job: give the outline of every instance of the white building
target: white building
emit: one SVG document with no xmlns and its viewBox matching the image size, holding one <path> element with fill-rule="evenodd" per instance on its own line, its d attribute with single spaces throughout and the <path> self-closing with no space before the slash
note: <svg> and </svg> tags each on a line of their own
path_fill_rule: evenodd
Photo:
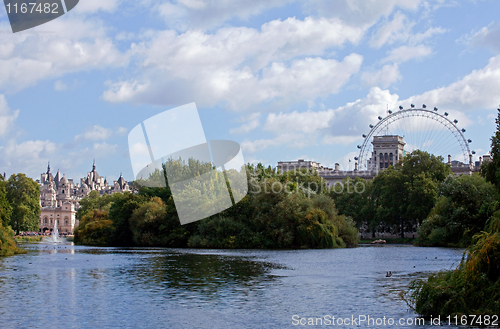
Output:
<svg viewBox="0 0 500 329">
<path fill-rule="evenodd" d="M 94 190 L 99 191 L 100 194 L 110 194 L 127 191 L 130 191 L 130 187 L 122 176 L 111 185 L 108 184 L 106 178 L 99 176 L 94 161 L 92 171 L 88 173 L 86 178 L 81 178 L 80 183 L 75 184 L 72 179 L 67 179 L 64 174 L 62 178 L 59 169 L 55 177 L 51 172 L 49 163 L 46 173 L 42 173 L 40 180 L 36 180 L 40 186 L 40 200 L 41 212 L 39 222 L 39 227 L 41 231 L 53 231 L 56 219 L 59 232 L 64 233 L 72 234 L 79 223 L 76 220 L 76 212 L 79 207 L 79 201 Z"/>
</svg>

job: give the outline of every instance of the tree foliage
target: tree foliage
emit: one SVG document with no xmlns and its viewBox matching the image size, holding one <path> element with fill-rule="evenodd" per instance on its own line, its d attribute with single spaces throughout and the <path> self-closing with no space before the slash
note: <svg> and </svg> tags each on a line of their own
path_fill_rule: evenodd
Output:
<svg viewBox="0 0 500 329">
<path fill-rule="evenodd" d="M 487 180 L 495 185 L 500 192 L 500 108 L 498 109 L 498 115 L 495 121 L 497 126 L 497 129 L 495 133 L 491 138 L 491 149 L 490 154 L 492 158 L 490 162 L 483 162 L 481 169 L 481 173 Z"/>
<path fill-rule="evenodd" d="M 443 163 L 443 159 L 422 151 L 417 150 L 409 154 L 394 166 L 391 166 L 378 174 L 371 182 L 366 182 L 357 176 L 354 180 L 347 177 L 342 183 L 330 189 L 329 195 L 333 198 L 340 213 L 352 217 L 358 228 L 364 227 L 374 234 L 376 230 L 400 234 L 404 238 L 404 232 L 414 232 L 417 226 L 421 224 L 434 206 L 438 184 L 451 174 L 451 169 Z M 363 186 L 362 190 L 359 186 Z"/>
<path fill-rule="evenodd" d="M 10 226 L 16 231 L 37 231 L 40 212 L 40 206 L 39 202 L 40 190 L 39 186 L 33 179 L 29 178 L 24 174 L 12 174 L 6 184 L 7 199 L 12 208 L 12 214 L 10 220 Z"/>
<path fill-rule="evenodd" d="M 470 245 L 473 236 L 485 229 L 485 225 L 498 208 L 498 194 L 494 186 L 478 174 L 471 175 L 473 176 L 463 175 L 458 177 L 450 176 L 440 184 L 438 195 L 439 197 L 434 207 L 419 229 L 418 244 L 428 246 L 457 246 L 466 247 Z"/>
<path fill-rule="evenodd" d="M 168 183 L 162 188 L 143 187 L 139 188 L 138 194 L 126 193 L 113 195 L 108 198 L 109 203 L 98 201 L 96 195 L 89 195 L 83 203 L 84 207 L 79 210 L 82 220 L 75 234 L 75 243 L 83 243 L 95 239 L 101 244 L 103 236 L 107 236 L 106 245 L 168 246 L 173 247 L 239 248 L 284 248 L 301 247 L 320 248 L 343 247 L 347 245 L 357 245 L 359 233 L 350 219 L 338 214 L 331 199 L 323 194 L 324 180 L 314 171 L 303 170 L 298 172 L 281 174 L 275 169 L 258 164 L 257 166 L 248 165 L 246 169 L 250 192 L 236 205 L 206 219 L 181 226 L 177 214 L 173 197 Z M 195 192 L 197 196 L 214 202 L 221 193 L 219 189 L 229 187 L 221 173 L 207 172 L 207 166 L 190 160 L 183 163 L 169 161 L 163 169 L 182 179 L 191 178 L 185 187 L 185 197 L 192 197 Z M 196 184 L 201 174 L 213 175 L 209 185 L 205 186 L 206 193 L 200 195 L 188 184 Z M 97 228 L 105 229 L 111 235 L 96 235 Z M 151 174 L 159 179 L 165 174 L 158 170 Z M 105 218 L 95 211 L 105 212 Z M 228 172 L 228 177 L 238 173 Z"/>
<path fill-rule="evenodd" d="M 10 220 L 12 213 L 12 208 L 8 200 L 7 195 L 6 187 L 7 183 L 8 182 L 4 181 L 3 176 L 0 175 L 0 222 L 3 226 L 4 227 L 8 226 L 10 224 Z"/>
</svg>

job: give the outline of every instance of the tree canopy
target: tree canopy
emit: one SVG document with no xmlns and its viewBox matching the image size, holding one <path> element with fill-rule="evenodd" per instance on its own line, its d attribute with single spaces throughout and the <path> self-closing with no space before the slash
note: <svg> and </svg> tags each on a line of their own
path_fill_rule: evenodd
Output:
<svg viewBox="0 0 500 329">
<path fill-rule="evenodd" d="M 492 158 L 490 162 L 483 162 L 481 169 L 481 173 L 487 180 L 495 185 L 500 192 L 500 108 L 496 111 L 498 111 L 498 115 L 495 121 L 497 126 L 497 129 L 495 133 L 491 138 L 491 149 L 490 153 Z"/>
<path fill-rule="evenodd" d="M 12 213 L 9 224 L 16 231 L 38 231 L 38 224 L 40 213 L 40 203 L 39 205 L 40 190 L 39 185 L 32 179 L 21 173 L 11 175 L 6 183 L 7 199 L 12 208 Z"/>
</svg>

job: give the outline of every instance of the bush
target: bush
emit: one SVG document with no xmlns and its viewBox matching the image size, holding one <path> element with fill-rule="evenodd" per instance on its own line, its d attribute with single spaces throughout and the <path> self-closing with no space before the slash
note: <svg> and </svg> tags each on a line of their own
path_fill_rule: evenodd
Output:
<svg viewBox="0 0 500 329">
<path fill-rule="evenodd" d="M 88 212 L 83 216 L 81 221 L 74 234 L 74 240 L 76 244 L 100 246 L 106 246 L 110 245 L 115 233 L 115 229 L 112 222 L 108 217 L 108 214 L 104 211 L 95 209 Z"/>
<path fill-rule="evenodd" d="M 467 315 L 471 314 L 482 315 L 489 315 L 500 314 L 500 233 L 496 231 L 478 233 L 473 240 L 474 244 L 469 248 L 457 269 L 453 271 L 440 272 L 431 276 L 426 280 L 418 280 L 411 282 L 409 291 L 402 295 L 417 313 L 426 317 L 440 315 L 444 316 L 451 315 Z"/>
<path fill-rule="evenodd" d="M 11 226 L 4 227 L 0 221 L 0 256 L 8 256 L 24 252 L 25 251 L 17 247 L 16 243 L 13 238 L 14 234 L 14 231 L 9 227 Z"/>
</svg>

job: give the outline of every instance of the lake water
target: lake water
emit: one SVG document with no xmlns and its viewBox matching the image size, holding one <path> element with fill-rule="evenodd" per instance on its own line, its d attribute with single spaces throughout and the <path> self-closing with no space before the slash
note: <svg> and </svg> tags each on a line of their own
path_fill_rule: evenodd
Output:
<svg viewBox="0 0 500 329">
<path fill-rule="evenodd" d="M 97 248 L 68 245 L 54 245 L 41 243 L 24 245 L 29 254 L 0 258 L 0 328 L 266 328 L 311 327 L 299 325 L 311 317 L 324 319 L 323 326 L 333 317 L 338 318 L 372 319 L 383 318 L 411 322 L 416 316 L 398 295 L 412 279 L 422 277 L 427 273 L 456 267 L 462 256 L 462 250 L 435 248 L 422 248 L 400 245 L 366 246 L 350 249 L 262 251 L 258 250 L 218 250 L 139 248 Z M 368 322 L 363 322 L 335 327 L 368 327 Z M 436 328 L 428 323 L 424 326 L 405 325 L 406 328 Z M 392 271 L 392 277 L 386 277 L 386 271 Z M 389 327 L 385 325 L 369 325 L 369 327 Z"/>
</svg>

